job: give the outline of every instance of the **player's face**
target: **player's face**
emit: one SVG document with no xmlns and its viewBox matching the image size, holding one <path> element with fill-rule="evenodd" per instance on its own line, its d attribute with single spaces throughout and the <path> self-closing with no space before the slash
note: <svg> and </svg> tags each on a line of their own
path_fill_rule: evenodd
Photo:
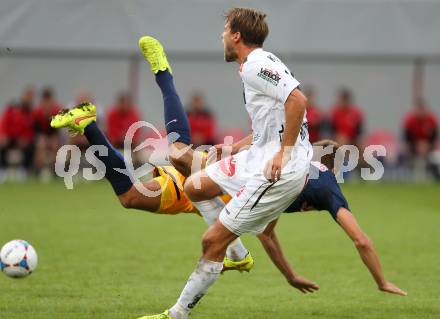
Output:
<svg viewBox="0 0 440 319">
<path fill-rule="evenodd" d="M 234 35 L 232 34 L 228 24 L 226 24 L 224 28 L 224 30 L 222 34 L 222 38 L 224 46 L 224 58 L 226 62 L 233 62 L 237 60 L 238 56 L 235 48 Z"/>
</svg>

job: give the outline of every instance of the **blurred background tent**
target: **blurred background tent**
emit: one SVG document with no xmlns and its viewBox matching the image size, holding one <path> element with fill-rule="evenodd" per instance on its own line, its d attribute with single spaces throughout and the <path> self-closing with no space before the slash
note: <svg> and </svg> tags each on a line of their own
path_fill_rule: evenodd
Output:
<svg viewBox="0 0 440 319">
<path fill-rule="evenodd" d="M 216 119 L 217 135 L 239 128 L 248 131 L 249 121 L 243 105 L 241 84 L 236 63 L 224 63 L 221 36 L 224 24 L 223 15 L 228 8 L 239 5 L 261 9 L 268 14 L 270 33 L 265 48 L 279 55 L 303 84 L 313 87 L 320 110 L 327 116 L 335 104 L 339 88 L 350 88 L 354 103 L 363 113 L 362 134 L 368 134 L 385 129 L 398 140 L 404 140 L 403 122 L 407 114 L 422 97 L 434 115 L 440 114 L 440 42 L 438 38 L 440 31 L 440 2 L 423 0 L 404 1 L 328 0 L 241 1 L 195 0 L 180 1 L 52 0 L 3 0 L 0 5 L 0 111 L 14 99 L 18 98 L 25 86 L 31 85 L 39 89 L 50 85 L 56 92 L 56 98 L 62 106 L 69 105 L 82 90 L 89 90 L 103 112 L 114 103 L 116 95 L 122 91 L 128 92 L 131 100 L 138 107 L 141 118 L 159 126 L 163 126 L 162 98 L 154 83 L 154 79 L 138 50 L 137 41 L 140 36 L 150 34 L 160 39 L 165 46 L 175 71 L 176 86 L 187 105 L 193 92 L 202 92 Z"/>
</svg>

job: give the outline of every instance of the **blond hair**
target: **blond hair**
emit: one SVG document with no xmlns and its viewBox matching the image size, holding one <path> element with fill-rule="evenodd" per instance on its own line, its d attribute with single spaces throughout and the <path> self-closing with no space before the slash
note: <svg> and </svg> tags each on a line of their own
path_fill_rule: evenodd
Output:
<svg viewBox="0 0 440 319">
<path fill-rule="evenodd" d="M 225 15 L 226 22 L 229 26 L 232 33 L 240 32 L 243 43 L 250 46 L 262 47 L 265 40 L 269 33 L 269 29 L 266 20 L 266 14 L 262 12 L 255 9 L 247 8 L 231 8 Z"/>
</svg>

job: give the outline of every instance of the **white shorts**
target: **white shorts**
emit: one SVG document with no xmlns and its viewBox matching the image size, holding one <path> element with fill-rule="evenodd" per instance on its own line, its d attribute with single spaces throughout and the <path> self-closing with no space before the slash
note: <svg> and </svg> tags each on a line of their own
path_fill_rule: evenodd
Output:
<svg viewBox="0 0 440 319">
<path fill-rule="evenodd" d="M 241 152 L 238 154 L 224 159 L 209 166 L 205 169 L 208 176 L 233 198 L 230 201 L 225 207 L 220 214 L 219 219 L 222 224 L 232 232 L 238 236 L 246 233 L 259 234 L 263 232 L 269 223 L 277 219 L 280 215 L 296 198 L 304 187 L 307 179 L 308 171 L 308 165 L 303 170 L 287 173 L 283 173 L 280 180 L 274 183 L 267 180 L 262 174 L 252 175 L 242 174 L 243 170 L 242 156 L 246 156 Z"/>
</svg>

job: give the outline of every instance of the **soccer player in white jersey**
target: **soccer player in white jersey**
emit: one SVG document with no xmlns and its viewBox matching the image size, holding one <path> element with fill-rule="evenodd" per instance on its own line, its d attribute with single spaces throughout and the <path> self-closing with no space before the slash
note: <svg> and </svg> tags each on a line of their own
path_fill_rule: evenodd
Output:
<svg viewBox="0 0 440 319">
<path fill-rule="evenodd" d="M 277 243 L 274 227 L 279 216 L 295 199 L 306 184 L 310 161 L 312 156 L 312 148 L 309 142 L 305 116 L 306 98 L 298 88 L 299 83 L 287 67 L 274 55 L 262 49 L 263 43 L 269 32 L 265 14 L 253 9 L 233 8 L 226 15 L 226 22 L 223 34 L 225 61 L 230 62 L 238 62 L 240 66 L 240 74 L 243 80 L 245 105 L 252 122 L 253 134 L 236 144 L 238 150 L 233 150 L 233 155 L 223 159 L 192 175 L 186 180 L 185 191 L 196 207 L 202 212 L 220 216 L 207 231 L 202 238 L 203 255 L 198 262 L 196 270 L 192 273 L 176 304 L 162 314 L 141 318 L 186 319 L 190 311 L 218 278 L 223 266 L 222 262 L 228 245 L 243 234 L 248 233 L 257 235 L 264 233 L 274 238 Z M 318 286 L 296 274 L 278 247 L 281 258 L 277 265 L 290 284 L 304 292 L 313 292 Z M 233 198 L 226 206 L 215 198 L 226 192 Z"/>
</svg>

